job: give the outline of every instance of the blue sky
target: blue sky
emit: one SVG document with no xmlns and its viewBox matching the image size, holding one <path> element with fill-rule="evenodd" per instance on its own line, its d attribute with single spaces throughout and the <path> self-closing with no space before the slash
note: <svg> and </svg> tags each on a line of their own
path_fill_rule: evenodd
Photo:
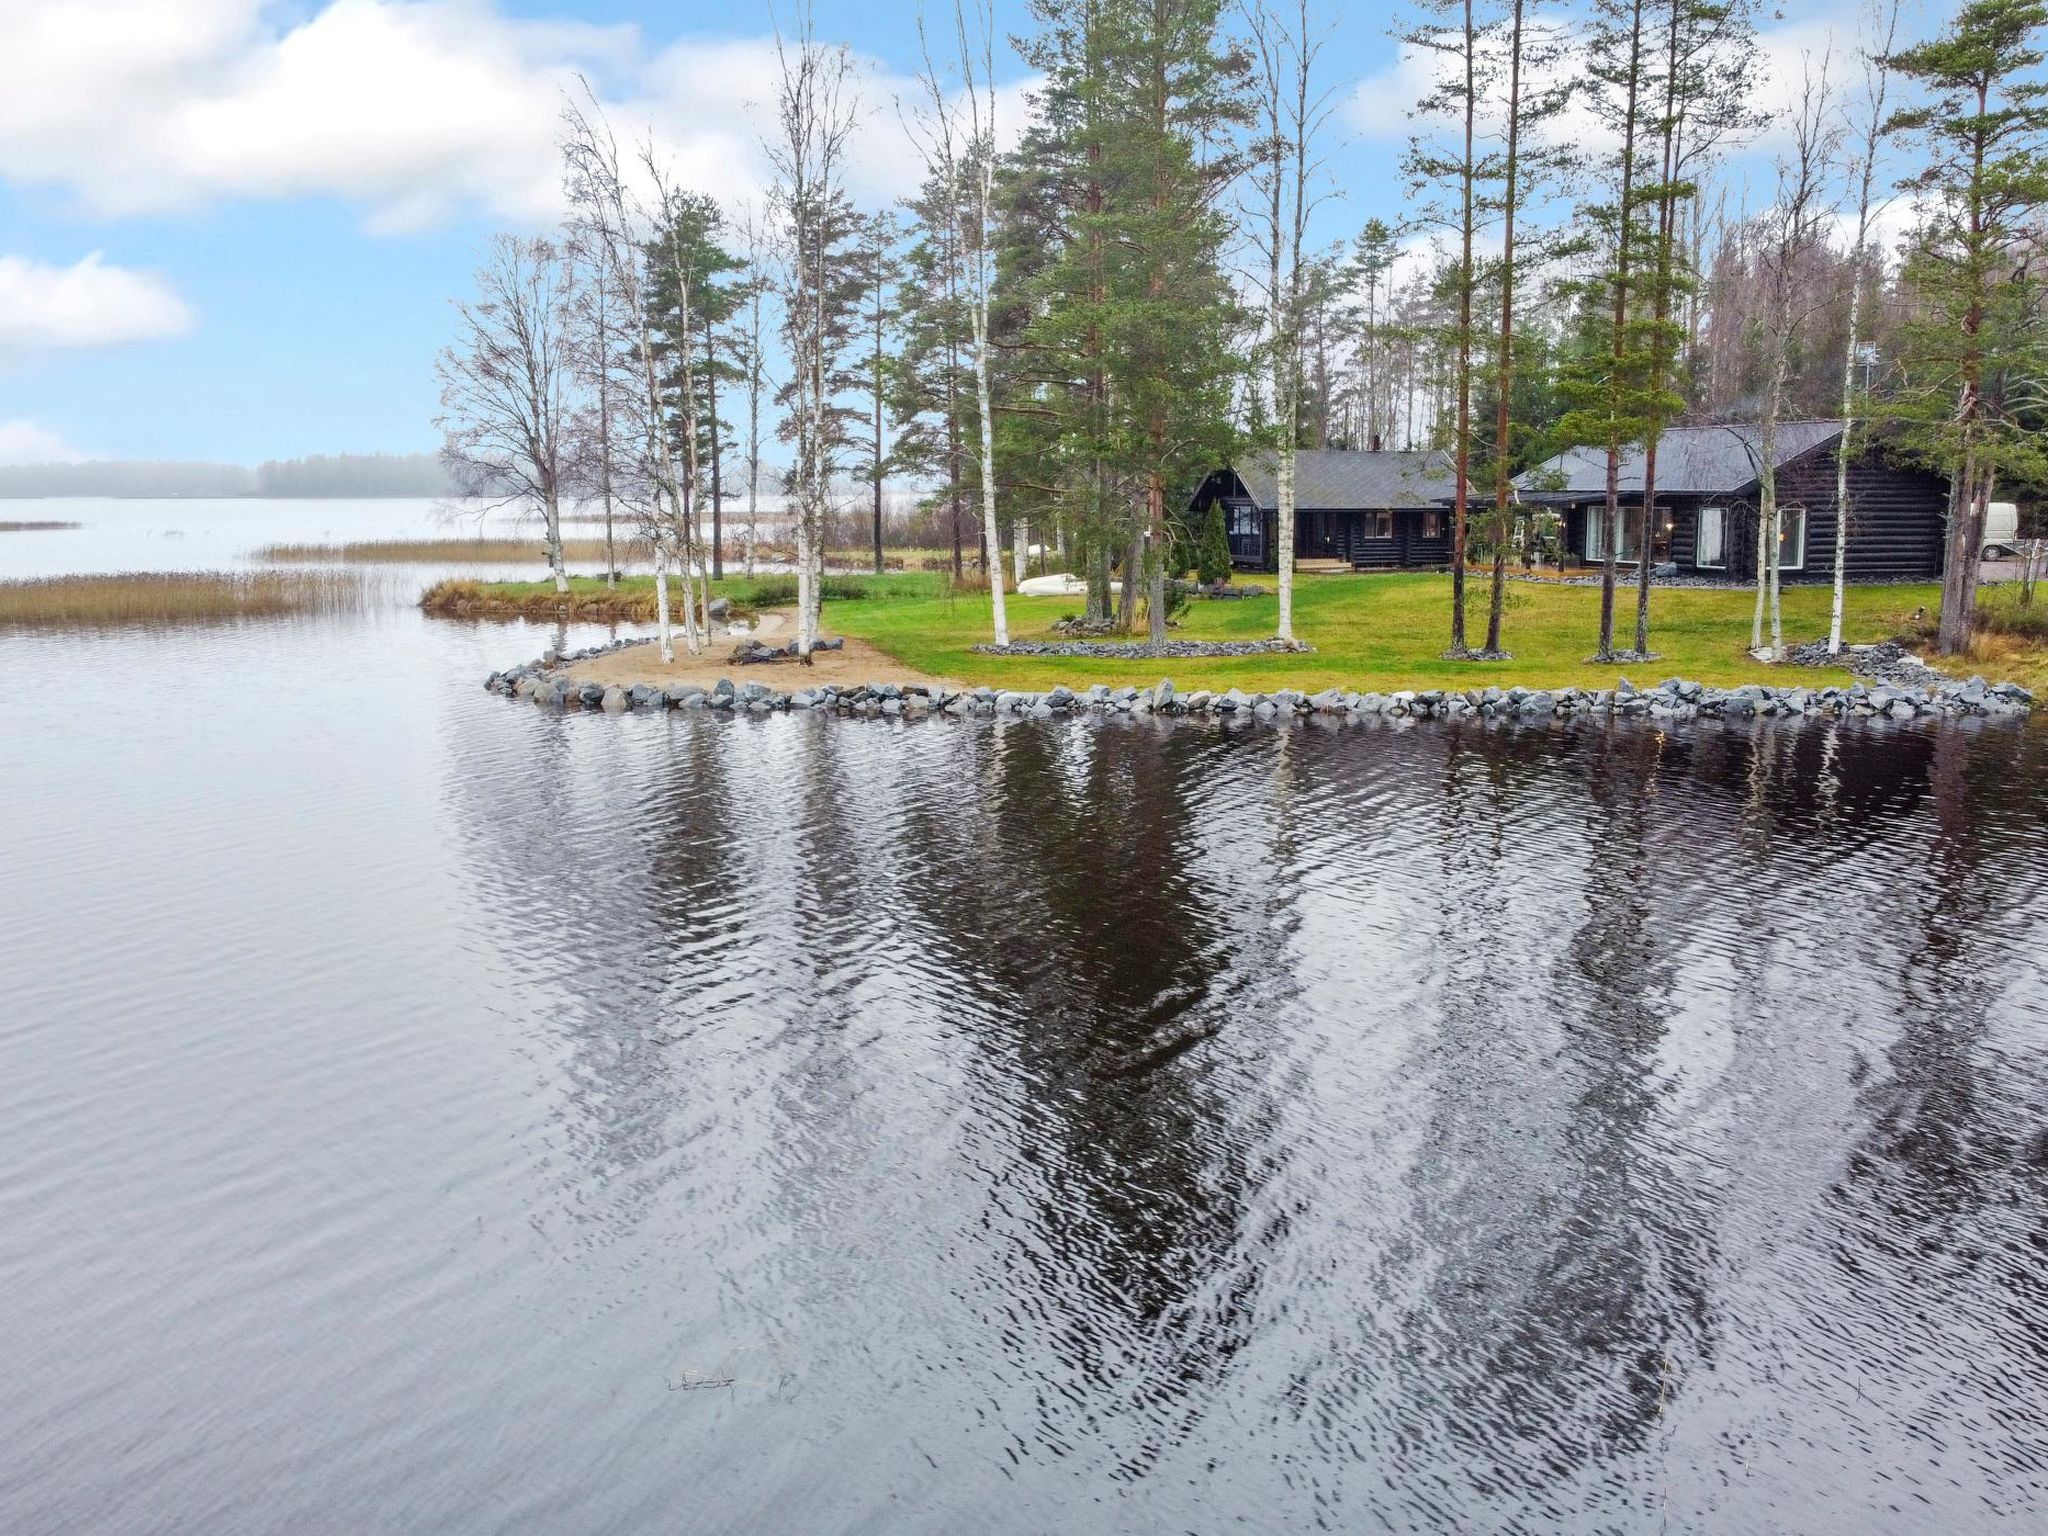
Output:
<svg viewBox="0 0 2048 1536">
<path fill-rule="evenodd" d="M 724 198 L 746 197 L 762 175 L 750 112 L 769 82 L 766 12 L 742 7 L 560 0 L 0 0 L 0 295 L 0 462 L 64 456 L 209 458 L 243 462 L 322 451 L 411 451 L 435 446 L 432 358 L 449 333 L 448 299 L 465 291 L 478 247 L 493 229 L 544 227 L 551 219 L 553 117 L 561 88 L 579 69 L 592 77 L 622 130 L 650 123 L 687 179 Z M 1389 38 L 1395 7 L 1323 1 L 1312 12 L 1329 28 L 1323 77 L 1341 100 L 1328 143 L 1332 178 L 1345 192 L 1318 215 L 1324 238 L 1345 236 L 1372 213 L 1396 219 L 1405 211 L 1396 163 L 1420 76 Z M 872 116 L 859 147 L 855 190 L 871 204 L 903 191 L 913 168 L 889 101 L 915 66 L 915 5 L 816 0 L 819 33 L 849 42 L 866 63 Z M 1852 18 L 1852 0 L 1827 0 L 1766 23 L 1768 51 L 1783 59 L 1821 35 L 1830 8 Z M 1001 0 L 997 22 L 1008 33 L 1029 27 L 1024 5 Z M 1021 85 L 1024 68 L 1011 56 L 998 71 Z"/>
</svg>

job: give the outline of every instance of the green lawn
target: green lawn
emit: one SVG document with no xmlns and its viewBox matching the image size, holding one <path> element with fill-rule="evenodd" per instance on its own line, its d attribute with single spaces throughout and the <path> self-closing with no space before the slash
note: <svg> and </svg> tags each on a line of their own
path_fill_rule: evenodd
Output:
<svg viewBox="0 0 2048 1536">
<path fill-rule="evenodd" d="M 1200 660 L 991 657 L 970 649 L 990 636 L 987 594 L 950 591 L 943 577 L 921 573 L 832 580 L 858 582 L 872 594 L 860 600 L 826 600 L 825 629 L 864 638 L 910 668 L 976 682 L 1037 690 L 1063 683 L 1149 684 L 1165 674 L 1185 688 L 1239 686 L 1249 691 L 1289 686 L 1312 691 L 1328 686 L 1381 690 L 1495 684 L 1608 686 L 1625 670 L 1640 687 L 1672 674 L 1720 686 L 1784 676 L 1746 656 L 1753 599 L 1749 592 L 1674 588 L 1652 594 L 1652 643 L 1661 660 L 1626 668 L 1590 664 L 1597 629 L 1598 589 L 1511 582 L 1503 636 L 1515 659 L 1487 664 L 1445 662 L 1450 583 L 1446 574 L 1302 576 L 1297 585 L 1296 631 L 1314 653 Z M 1917 609 L 1931 613 L 1939 601 L 1936 585 L 1918 584 L 1849 589 L 1846 634 L 1852 642 L 1890 638 L 1910 629 Z M 1194 600 L 1174 635 L 1202 639 L 1258 639 L 1272 634 L 1278 600 L 1271 596 L 1240 600 Z M 1787 640 L 1795 644 L 1825 634 L 1829 595 L 1824 587 L 1787 587 L 1783 599 Z M 1048 639 L 1051 623 L 1080 609 L 1079 598 L 1021 598 L 1009 597 L 1012 639 Z M 1617 632 L 1632 639 L 1634 590 L 1619 593 Z M 1473 639 L 1483 638 L 1485 581 L 1473 581 Z M 732 578 L 718 589 L 744 603 L 761 584 Z M 484 591 L 513 595 L 537 589 L 526 584 L 485 584 Z M 1847 674 L 1818 670 L 1805 674 L 1815 682 L 1847 682 Z"/>
<path fill-rule="evenodd" d="M 1121 662 L 1079 658 L 1008 658 L 975 654 L 969 647 L 988 638 L 988 599 L 981 593 L 827 605 L 827 628 L 858 635 L 919 670 L 1021 688 L 1043 688 L 1062 682 L 1146 683 L 1167 674 L 1184 687 L 1396 689 L 1502 684 L 1608 686 L 1625 671 L 1642 687 L 1673 674 L 1716 685 L 1782 679 L 1782 674 L 1747 657 L 1753 596 L 1740 592 L 1669 588 L 1652 594 L 1652 644 L 1661 660 L 1627 668 L 1592 664 L 1599 600 L 1598 589 L 1512 582 L 1503 635 L 1513 660 L 1483 664 L 1446 661 L 1440 656 L 1448 635 L 1450 592 L 1448 575 L 1405 574 L 1301 577 L 1296 589 L 1296 632 L 1315 652 L 1220 659 Z M 1846 635 L 1852 641 L 1888 639 L 1908 627 L 1914 610 L 1937 603 L 1938 589 L 1930 584 L 1849 590 Z M 1255 640 L 1272 634 L 1277 598 L 1194 601 L 1185 612 L 1176 637 Z M 1788 643 L 1816 638 L 1826 633 L 1829 596 L 1825 588 L 1786 589 L 1783 600 Z M 1079 599 L 1022 599 L 1010 597 L 1012 638 L 1046 638 L 1051 622 L 1078 609 Z M 1633 591 L 1621 594 L 1617 627 L 1625 641 L 1633 635 Z M 1476 582 L 1473 638 L 1484 638 L 1484 582 Z M 1847 673 L 1814 672 L 1813 681 L 1847 681 Z"/>
</svg>

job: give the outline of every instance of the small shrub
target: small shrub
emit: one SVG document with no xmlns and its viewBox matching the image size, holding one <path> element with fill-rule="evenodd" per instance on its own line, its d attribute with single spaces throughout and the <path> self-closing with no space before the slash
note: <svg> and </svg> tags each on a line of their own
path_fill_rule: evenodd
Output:
<svg viewBox="0 0 2048 1536">
<path fill-rule="evenodd" d="M 1228 581 L 1232 567 L 1224 510 L 1220 502 L 1214 502 L 1204 520 L 1195 551 L 1195 563 L 1198 580 L 1205 585 L 1214 585 Z"/>
</svg>

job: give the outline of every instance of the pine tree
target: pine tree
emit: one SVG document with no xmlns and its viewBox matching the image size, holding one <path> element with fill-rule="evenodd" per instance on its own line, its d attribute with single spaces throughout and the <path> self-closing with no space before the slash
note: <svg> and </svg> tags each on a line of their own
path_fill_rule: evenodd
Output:
<svg viewBox="0 0 2048 1536">
<path fill-rule="evenodd" d="M 1693 169 L 1723 138 L 1757 124 L 1746 105 L 1755 42 L 1745 0 L 1664 0 L 1661 108 L 1655 122 L 1658 181 L 1644 192 L 1655 211 L 1650 260 L 1639 281 L 1649 310 L 1644 331 L 1649 372 L 1643 387 L 1644 483 L 1638 517 L 1637 605 L 1634 652 L 1648 655 L 1650 594 L 1656 521 L 1657 454 L 1664 424 L 1684 409 L 1685 398 L 1677 392 L 1682 331 L 1675 317 L 1692 283 L 1679 239 L 1686 209 L 1697 195 Z"/>
<path fill-rule="evenodd" d="M 1495 426 L 1485 451 L 1493 470 L 1494 508 L 1488 532 L 1491 562 L 1487 631 L 1482 656 L 1501 657 L 1508 552 L 1514 526 L 1513 475 L 1528 466 L 1527 445 L 1551 424 L 1552 412 L 1523 410 L 1521 452 L 1515 440 L 1517 389 L 1525 379 L 1540 386 L 1547 381 L 1547 370 L 1518 371 L 1518 353 L 1531 350 L 1517 331 L 1517 301 L 1529 252 L 1541 256 L 1546 241 L 1532 237 L 1522 222 L 1523 209 L 1537 190 L 1569 170 L 1575 156 L 1569 147 L 1547 142 L 1540 132 L 1569 105 L 1569 83 L 1536 83 L 1553 74 L 1564 52 L 1560 34 L 1533 20 L 1538 0 L 1510 0 L 1505 15 L 1492 27 L 1492 41 L 1505 71 L 1501 150 L 1484 163 L 1484 207 L 1501 215 L 1501 253 L 1490 274 L 1499 313 L 1490 380 L 1495 396 Z M 1548 362 L 1541 338 L 1535 338 L 1534 360 Z"/>
<path fill-rule="evenodd" d="M 1951 487 L 1937 647 L 1948 656 L 1966 652 L 1972 636 L 1985 505 L 1999 480 L 2048 478 L 2048 456 L 2039 433 L 2007 406 L 2007 381 L 2042 377 L 2045 357 L 2039 283 L 2030 263 L 2040 254 L 2037 221 L 2048 200 L 2048 81 L 2041 74 L 2048 7 L 2039 0 L 1972 0 L 1937 38 L 1892 56 L 1892 69 L 1927 92 L 1926 102 L 1893 115 L 1888 126 L 1918 142 L 1923 168 L 1903 184 L 1925 208 L 1901 278 L 1914 307 L 1901 336 L 1897 394 L 1884 413 L 1899 425 L 1908 450 L 1950 475 Z"/>
<path fill-rule="evenodd" d="M 663 224 L 648 242 L 646 297 L 668 408 L 668 425 L 687 473 L 686 498 L 697 517 L 707 499 L 713 516 L 705 549 L 712 577 L 722 576 L 723 454 L 730 441 L 730 425 L 719 415 L 718 384 L 742 377 L 729 354 L 725 333 L 743 301 L 743 284 L 733 278 L 746 269 L 744 259 L 727 248 L 725 219 L 716 202 L 703 194 L 679 191 L 671 195 Z"/>
<path fill-rule="evenodd" d="M 1406 35 L 1409 46 L 1438 54 L 1438 74 L 1418 107 L 1418 116 L 1447 118 L 1455 125 L 1450 145 L 1420 135 L 1412 142 L 1405 163 L 1418 191 L 1436 193 L 1430 206 L 1437 221 L 1453 229 L 1458 244 L 1449 269 L 1452 315 L 1447 340 L 1451 351 L 1453 407 L 1451 446 L 1454 475 L 1451 566 L 1452 598 L 1450 642 L 1445 656 L 1460 660 L 1470 655 L 1466 626 L 1466 570 L 1470 520 L 1469 495 L 1473 450 L 1472 400 L 1474 347 L 1475 247 L 1480 211 L 1481 167 L 1476 128 L 1483 72 L 1480 60 L 1481 36 L 1473 0 L 1423 0 L 1425 21 Z"/>
<path fill-rule="evenodd" d="M 1219 47 L 1216 0 L 1037 0 L 1040 30 L 1026 54 L 1046 74 L 1041 121 L 1025 152 L 1044 154 L 1059 209 L 1060 250 L 1040 274 L 1026 343 L 1059 393 L 1060 457 L 1083 469 L 1074 520 L 1089 562 L 1091 617 L 1106 617 L 1109 570 L 1120 553 L 1125 578 L 1119 623 L 1131 623 L 1141 572 L 1147 580 L 1151 641 L 1164 642 L 1167 510 L 1231 449 L 1231 387 L 1242 368 L 1231 341 L 1241 323 L 1221 261 L 1230 230 L 1216 203 L 1240 167 L 1227 141 L 1246 120 L 1243 61 Z"/>
<path fill-rule="evenodd" d="M 962 273 L 963 247 L 957 225 L 946 212 L 958 200 L 934 173 L 904 206 L 916 236 L 901 254 L 902 275 L 895 303 L 900 349 L 890 375 L 888 405 L 899 426 L 893 453 L 898 469 L 939 482 L 931 504 L 944 512 L 943 525 L 951 539 L 953 580 L 964 577 L 964 532 L 966 524 L 966 414 L 973 392 L 961 343 L 967 332 Z"/>
<path fill-rule="evenodd" d="M 871 498 L 872 567 L 878 576 L 884 572 L 884 492 L 887 475 L 895 468 L 890 446 L 890 405 L 899 364 L 893 346 L 899 316 L 897 306 L 902 267 L 897 251 L 902 229 L 893 215 L 885 212 L 862 218 L 853 257 L 860 298 L 857 324 L 860 349 L 857 362 L 865 405 L 860 454 L 853 466 L 854 473 L 868 482 Z"/>
<path fill-rule="evenodd" d="M 1617 561 L 1622 541 L 1618 466 L 1624 449 L 1645 436 L 1652 415 L 1648 398 L 1655 359 L 1641 316 L 1643 268 L 1652 255 L 1648 228 L 1646 141 L 1650 129 L 1649 0 L 1597 0 L 1585 44 L 1585 71 L 1594 88 L 1594 102 L 1615 137 L 1617 146 L 1602 168 L 1605 197 L 1582 211 L 1602 242 L 1600 270 L 1585 288 L 1577 345 L 1563 382 L 1570 405 L 1560 429 L 1569 440 L 1602 446 L 1606 456 L 1606 485 L 1599 525 L 1602 548 L 1598 660 L 1613 660 Z"/>
</svg>

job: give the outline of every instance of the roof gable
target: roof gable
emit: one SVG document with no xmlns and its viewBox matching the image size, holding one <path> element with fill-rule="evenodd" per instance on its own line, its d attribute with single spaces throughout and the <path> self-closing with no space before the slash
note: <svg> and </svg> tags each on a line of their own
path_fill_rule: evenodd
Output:
<svg viewBox="0 0 2048 1536">
<path fill-rule="evenodd" d="M 1761 476 L 1761 431 L 1755 423 L 1666 428 L 1660 436 L 1657 467 L 1658 493 L 1674 495 L 1731 495 L 1753 483 Z M 1563 498 L 1604 495 L 1606 480 L 1606 453 L 1602 448 L 1580 447 L 1569 450 L 1516 478 L 1518 490 Z M 1778 468 L 1840 436 L 1843 424 L 1838 420 L 1784 422 L 1778 426 L 1775 459 Z M 1625 448 L 1619 466 L 1619 488 L 1623 495 L 1641 495 L 1645 458 L 1642 444 Z"/>
</svg>

